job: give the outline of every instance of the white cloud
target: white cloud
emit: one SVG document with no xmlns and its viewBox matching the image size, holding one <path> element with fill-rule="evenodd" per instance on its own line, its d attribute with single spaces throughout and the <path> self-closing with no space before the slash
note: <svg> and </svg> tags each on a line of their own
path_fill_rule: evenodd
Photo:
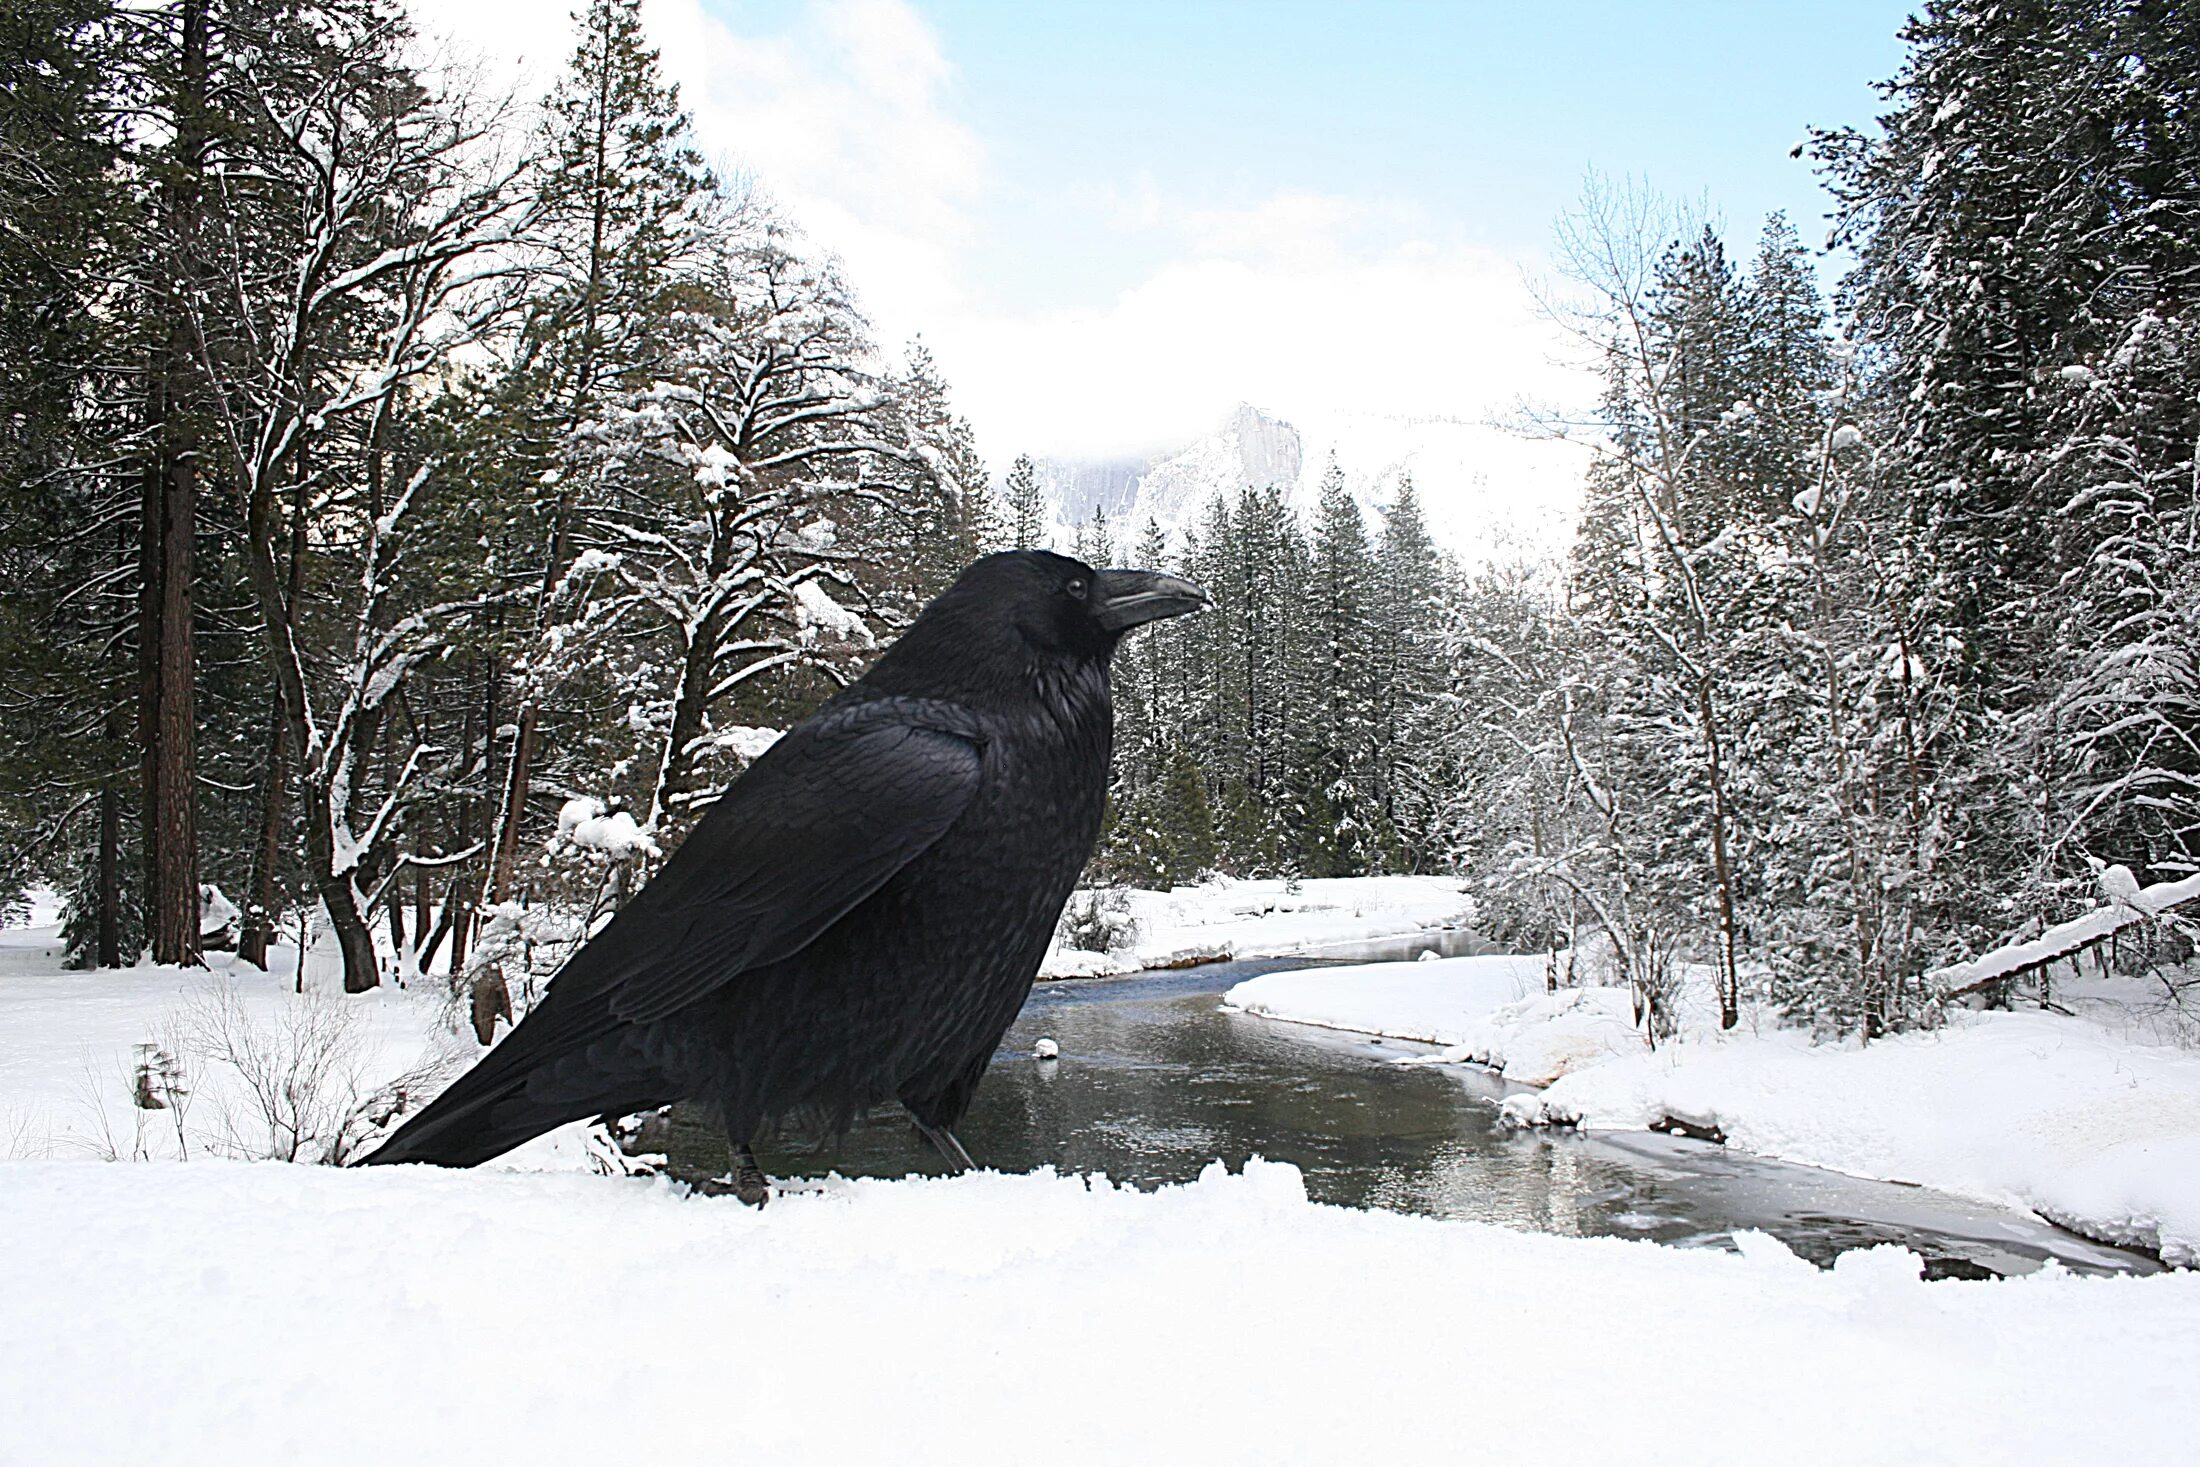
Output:
<svg viewBox="0 0 2200 1467">
<path fill-rule="evenodd" d="M 1573 387 L 1572 373 L 1551 365 L 1559 339 L 1536 314 L 1516 263 L 1491 252 L 1393 229 L 1404 209 L 1292 192 L 1240 211 L 1179 210 L 1175 223 L 1188 249 L 1097 309 L 993 315 L 976 310 L 929 333 L 993 455 L 1028 447 L 1054 453 L 1093 454 L 1167 446 L 1209 429 L 1238 401 L 1250 401 L 1285 416 L 1322 412 L 1475 417 L 1505 412 L 1519 395 L 1561 396 Z"/>
<path fill-rule="evenodd" d="M 1352 199 L 1286 188 L 1239 209 L 1171 199 L 1128 167 L 1121 182 L 1063 179 L 1064 197 L 1082 196 L 1097 229 L 1146 233 L 1162 243 L 1161 260 L 1092 308 L 1004 309 L 992 304 L 970 261 L 992 187 L 985 142 L 954 114 L 955 69 L 932 30 L 905 0 L 814 0 L 791 26 L 771 34 L 739 34 L 698 0 L 647 0 L 644 17 L 711 156 L 749 171 L 818 244 L 840 255 L 889 349 L 922 330 L 996 466 L 1016 452 L 1100 454 L 1168 447 L 1209 429 L 1241 399 L 1280 413 L 1337 411 L 1475 416 L 1502 411 L 1522 392 L 1563 395 L 1574 379 L 1548 364 L 1559 343 L 1533 313 L 1515 261 L 1440 236 L 1420 209 L 1396 201 Z M 423 21 L 504 58 L 525 54 L 539 88 L 570 48 L 563 0 L 478 0 L 422 10 Z M 1088 260 L 1062 258 L 1065 298 L 1096 299 Z"/>
<path fill-rule="evenodd" d="M 951 115 L 946 98 L 955 73 L 930 30 L 903 0 L 814 0 L 793 28 L 770 36 L 738 35 L 695 0 L 653 0 L 645 14 L 707 150 L 717 162 L 750 173 L 816 243 L 843 257 L 852 280 L 890 338 L 897 338 L 957 305 L 957 255 L 970 234 L 970 211 L 985 178 L 985 151 L 977 137 Z"/>
</svg>

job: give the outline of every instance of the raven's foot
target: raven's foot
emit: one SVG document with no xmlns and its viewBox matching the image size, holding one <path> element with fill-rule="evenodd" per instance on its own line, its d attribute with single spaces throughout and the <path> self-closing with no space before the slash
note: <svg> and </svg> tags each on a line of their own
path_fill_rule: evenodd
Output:
<svg viewBox="0 0 2200 1467">
<path fill-rule="evenodd" d="M 951 1172 L 958 1174 L 974 1170 L 976 1165 L 958 1139 L 944 1126 L 934 1127 L 912 1115 L 912 1122 L 920 1134 L 947 1163 Z"/>
<path fill-rule="evenodd" d="M 761 1169 L 750 1146 L 742 1145 L 734 1149 L 734 1171 L 727 1177 L 706 1179 L 693 1185 L 695 1190 L 705 1195 L 716 1196 L 731 1195 L 746 1205 L 762 1208 L 773 1196 L 769 1179 Z"/>
</svg>

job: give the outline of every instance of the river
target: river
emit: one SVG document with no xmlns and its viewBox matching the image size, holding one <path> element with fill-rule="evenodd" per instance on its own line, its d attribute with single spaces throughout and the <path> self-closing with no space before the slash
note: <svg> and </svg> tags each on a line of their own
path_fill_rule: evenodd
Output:
<svg viewBox="0 0 2200 1467">
<path fill-rule="evenodd" d="M 1235 1167 L 1252 1154 L 1297 1164 L 1315 1201 L 1489 1222 L 1558 1234 L 1646 1239 L 1684 1246 L 1727 1246 L 1736 1230 L 1761 1229 L 1820 1264 L 1848 1249 L 1892 1241 L 1914 1249 L 1934 1275 L 1976 1277 L 2030 1272 L 2051 1258 L 2082 1272 L 2152 1271 L 2151 1259 L 2084 1239 L 2024 1214 L 1923 1189 L 1762 1160 L 1706 1142 L 1653 1134 L 1522 1131 L 1498 1124 L 1497 1104 L 1516 1088 L 1475 1067 L 1396 1064 L 1422 1047 L 1222 1011 L 1219 996 L 1238 980 L 1307 962 L 1305 958 L 1226 962 L 1183 971 L 1039 985 L 1006 1039 L 958 1135 L 981 1165 L 1019 1173 L 1049 1165 L 1146 1187 L 1191 1180 L 1218 1157 Z M 784 1179 L 838 1174 L 893 1177 L 942 1169 L 903 1117 L 881 1112 L 834 1141 L 779 1140 L 758 1146 L 766 1171 Z M 678 1110 L 645 1130 L 639 1149 L 666 1153 L 673 1174 L 697 1178 L 726 1170 L 724 1136 L 701 1115 Z M 1402 953 L 1368 948 L 1324 956 L 1360 962 Z M 1041 1037 L 1056 1041 L 1058 1059 L 1032 1057 Z"/>
</svg>

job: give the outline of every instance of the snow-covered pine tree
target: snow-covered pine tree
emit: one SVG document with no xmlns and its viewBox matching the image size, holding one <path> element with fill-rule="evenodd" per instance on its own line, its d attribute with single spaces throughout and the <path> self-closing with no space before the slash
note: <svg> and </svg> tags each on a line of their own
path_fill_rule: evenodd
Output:
<svg viewBox="0 0 2200 1467">
<path fill-rule="evenodd" d="M 493 736 L 489 764 L 502 785 L 482 890 L 484 902 L 501 902 L 509 893 L 523 827 L 529 820 L 550 695 L 561 672 L 559 620 L 574 611 L 575 503 L 591 489 L 582 479 L 592 429 L 611 399 L 647 375 L 661 335 L 649 329 L 673 306 L 670 297 L 700 238 L 716 184 L 697 151 L 675 86 L 663 78 L 659 55 L 643 38 L 639 0 L 590 0 L 575 16 L 577 43 L 545 106 L 538 149 L 547 160 L 538 190 L 526 318 L 505 368 L 490 385 L 482 424 L 505 432 L 494 453 L 510 510 L 496 549 L 509 574 L 531 594 L 532 614 L 499 620 L 507 638 L 490 652 L 493 676 L 509 678 L 510 740 Z M 568 717 L 560 737 L 586 747 L 593 723 Z M 584 786 L 603 778 L 600 760 L 577 750 L 593 768 L 563 782 Z"/>
<path fill-rule="evenodd" d="M 1049 503 L 1035 463 L 1028 454 L 1018 454 L 1001 486 L 1000 518 L 1005 522 L 1008 546 L 1015 549 L 1048 548 L 1051 517 Z"/>
<path fill-rule="evenodd" d="M 1448 569 L 1427 528 L 1413 479 L 1405 473 L 1383 518 L 1370 600 L 1371 735 L 1374 785 L 1386 865 L 1423 870 L 1438 859 L 1434 830 L 1445 798 L 1431 763 L 1432 741 L 1426 738 L 1435 701 L 1442 691 L 1440 639 L 1446 612 Z"/>
<path fill-rule="evenodd" d="M 883 593 L 898 580 L 905 583 L 899 603 L 880 606 L 897 624 L 913 616 L 979 556 L 996 547 L 1004 537 L 970 425 L 951 406 L 949 389 L 921 338 L 910 345 L 902 371 L 884 386 L 894 409 L 891 430 L 899 433 L 910 463 L 907 490 L 897 498 L 902 541 L 909 551 L 903 567 L 882 566 L 877 588 Z M 891 545 L 880 547 L 896 560 Z"/>
<path fill-rule="evenodd" d="M 2190 801 L 2174 763 L 2158 783 L 2152 754 L 2191 742 L 2193 726 L 2174 673 L 2150 650 L 2175 644 L 2174 592 L 2151 568 L 2175 563 L 2176 505 L 2189 501 L 2189 392 L 2170 386 L 2182 369 L 2143 365 L 2146 337 L 2172 342 L 2193 312 L 2200 153 L 2191 124 L 2200 39 L 2177 7 L 2085 0 L 2047 6 L 1943 0 L 1926 6 L 1903 34 L 1910 48 L 1876 135 L 1853 130 L 1818 135 L 1813 148 L 1842 208 L 1836 238 L 1857 253 L 1843 299 L 1877 369 L 1867 433 L 1912 504 L 1922 613 L 1912 651 L 1960 693 L 1946 736 L 1920 754 L 1918 774 L 1937 828 L 1928 857 L 1941 873 L 1931 923 L 1955 955 L 1995 941 L 2043 909 L 2092 897 L 2085 855 L 2174 871 L 2190 861 L 2190 813 L 2156 821 L 2153 800 Z"/>
<path fill-rule="evenodd" d="M 1076 528 L 1070 553 L 1073 557 L 1095 567 L 1107 567 L 1117 564 L 1115 539 L 1104 505 L 1096 503 L 1091 517 Z"/>
<path fill-rule="evenodd" d="M 1308 636 L 1303 677 L 1309 717 L 1298 733 L 1295 761 L 1306 807 L 1303 849 L 1306 875 L 1354 876 L 1380 866 L 1384 853 L 1381 787 L 1376 741 L 1379 700 L 1377 649 L 1378 564 L 1358 503 L 1349 490 L 1343 470 L 1333 456 L 1322 474 L 1308 551 Z"/>
</svg>

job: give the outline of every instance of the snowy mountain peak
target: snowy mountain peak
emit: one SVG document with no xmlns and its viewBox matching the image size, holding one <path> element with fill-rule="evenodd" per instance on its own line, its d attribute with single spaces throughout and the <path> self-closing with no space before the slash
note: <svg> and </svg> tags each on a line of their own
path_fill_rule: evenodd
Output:
<svg viewBox="0 0 2200 1467">
<path fill-rule="evenodd" d="M 1525 441 L 1489 425 L 1461 419 L 1343 414 L 1297 415 L 1291 421 L 1250 404 L 1239 404 L 1214 432 L 1176 451 L 1147 459 L 1041 460 L 1041 477 L 1054 506 L 1058 544 L 1068 544 L 1076 528 L 1103 511 L 1121 541 L 1129 541 L 1152 518 L 1173 541 L 1192 525 L 1215 495 L 1276 486 L 1299 513 L 1310 513 L 1332 456 L 1375 530 L 1406 476 L 1411 476 L 1437 539 L 1469 564 L 1508 557 L 1557 555 L 1570 537 L 1582 468 L 1577 452 L 1562 445 Z"/>
</svg>

